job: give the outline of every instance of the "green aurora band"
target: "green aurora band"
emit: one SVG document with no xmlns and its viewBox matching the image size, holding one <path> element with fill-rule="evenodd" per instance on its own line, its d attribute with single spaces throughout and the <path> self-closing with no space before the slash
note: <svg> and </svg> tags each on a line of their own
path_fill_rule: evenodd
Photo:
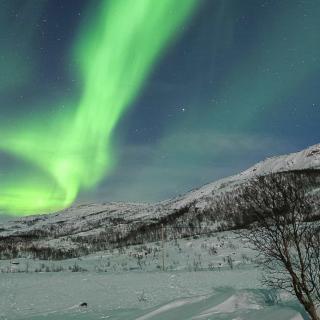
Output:
<svg viewBox="0 0 320 320">
<path fill-rule="evenodd" d="M 163 51 L 177 33 L 181 25 L 196 8 L 196 0 L 173 1 L 169 0 L 116 0 L 112 1 L 102 1 L 100 12 L 93 17 L 94 22 L 92 26 L 82 31 L 74 48 L 74 58 L 78 63 L 83 84 L 83 89 L 78 103 L 65 103 L 72 111 L 61 113 L 54 119 L 46 114 L 40 115 L 36 118 L 26 119 L 8 127 L 1 125 L 0 150 L 15 158 L 22 160 L 30 170 L 22 173 L 9 173 L 1 184 L 0 209 L 11 214 L 22 215 L 53 212 L 70 206 L 75 200 L 80 190 L 94 187 L 111 169 L 115 161 L 115 157 L 112 147 L 112 133 L 122 114 L 132 103 L 139 93 L 151 70 Z"/>
</svg>

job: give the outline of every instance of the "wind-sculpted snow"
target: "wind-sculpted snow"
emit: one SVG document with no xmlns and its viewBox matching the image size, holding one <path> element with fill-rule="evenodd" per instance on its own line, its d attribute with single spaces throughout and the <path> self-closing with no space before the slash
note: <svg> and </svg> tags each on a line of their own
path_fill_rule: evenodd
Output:
<svg viewBox="0 0 320 320">
<path fill-rule="evenodd" d="M 313 172 L 320 175 L 320 143 L 300 152 L 267 159 L 241 173 L 206 185 L 198 189 L 193 190 L 180 197 L 153 204 L 119 203 L 85 204 L 72 207 L 54 214 L 31 216 L 23 218 L 0 225 L 0 248 L 1 258 L 13 257 L 31 253 L 37 257 L 55 259 L 60 259 L 84 255 L 107 248 L 138 243 L 145 241 L 160 241 L 162 225 L 173 227 L 167 232 L 167 236 L 184 236 L 200 232 L 200 222 L 211 207 L 221 199 L 221 195 L 232 192 L 238 189 L 257 175 L 265 175 L 272 172 L 298 171 Z M 215 222 L 209 227 L 211 231 L 219 228 L 220 224 L 217 216 Z"/>
<path fill-rule="evenodd" d="M 133 320 L 173 320 L 177 319 L 186 320 L 229 320 L 233 319 L 260 320 L 276 319 L 289 320 L 303 320 L 297 303 L 283 303 L 279 305 L 268 305 L 262 300 L 261 289 L 257 289 L 257 273 L 251 270 L 246 272 L 241 271 L 223 272 L 148 273 L 97 274 L 83 273 L 63 274 L 59 273 L 27 274 L 0 274 L 1 280 L 1 289 L 5 296 L 0 300 L 1 314 L 5 319 L 17 320 L 22 319 L 38 320 L 43 319 L 56 320 L 81 319 L 85 320 L 104 319 Z M 85 310 L 79 307 L 79 301 L 88 301 L 88 306 Z M 145 293 L 145 300 L 136 299 L 141 292 Z M 242 280 L 239 285 L 240 276 Z"/>
</svg>

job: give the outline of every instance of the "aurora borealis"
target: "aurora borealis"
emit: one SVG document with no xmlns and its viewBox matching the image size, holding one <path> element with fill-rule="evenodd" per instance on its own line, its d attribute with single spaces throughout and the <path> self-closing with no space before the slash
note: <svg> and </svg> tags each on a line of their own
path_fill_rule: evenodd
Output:
<svg viewBox="0 0 320 320">
<path fill-rule="evenodd" d="M 141 0 L 77 1 L 15 1 L 5 0 L 0 3 L 1 43 L 0 109 L 2 114 L 0 124 L 0 210 L 5 213 L 17 215 L 52 212 L 69 206 L 75 201 L 99 201 L 112 200 L 135 201 L 154 201 L 178 194 L 219 177 L 236 172 L 268 156 L 294 151 L 319 142 L 320 80 L 320 5 L 319 1 L 231 0 Z"/>
<path fill-rule="evenodd" d="M 14 131 L 9 127 L 2 128 L 0 147 L 4 151 L 29 162 L 39 170 L 34 173 L 40 176 L 36 181 L 27 176 L 16 177 L 3 187 L 0 197 L 0 207 L 9 212 L 20 213 L 32 213 L 58 210 L 69 206 L 75 199 L 80 189 L 94 186 L 111 167 L 113 160 L 113 153 L 111 149 L 111 137 L 113 129 L 121 115 L 137 95 L 152 66 L 166 44 L 174 35 L 177 27 L 183 22 L 195 5 L 195 0 L 186 0 L 180 3 L 169 0 L 163 0 L 156 4 L 149 0 L 139 0 L 134 2 L 126 0 L 119 0 L 101 3 L 101 12 L 95 12 L 94 21 L 85 34 L 80 36 L 80 43 L 76 45 L 75 53 L 83 78 L 83 92 L 73 114 L 62 115 L 57 119 L 50 119 L 54 125 L 54 130 L 48 130 L 47 126 L 42 127 L 41 119 L 23 119 L 24 124 L 20 124 Z M 172 9 L 179 6 L 175 15 L 170 14 Z"/>
</svg>

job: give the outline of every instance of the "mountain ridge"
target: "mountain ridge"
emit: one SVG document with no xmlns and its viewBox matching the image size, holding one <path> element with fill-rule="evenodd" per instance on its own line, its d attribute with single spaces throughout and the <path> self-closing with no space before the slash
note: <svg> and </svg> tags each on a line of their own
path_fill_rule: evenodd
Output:
<svg viewBox="0 0 320 320">
<path fill-rule="evenodd" d="M 146 241 L 156 241 L 160 239 L 162 226 L 173 228 L 173 226 L 182 226 L 180 231 L 174 228 L 175 236 L 189 236 L 203 229 L 216 231 L 222 228 L 223 223 L 221 219 L 212 216 L 212 207 L 224 193 L 232 192 L 255 177 L 272 173 L 313 171 L 320 175 L 320 143 L 299 152 L 268 158 L 238 174 L 209 183 L 199 188 L 190 191 L 181 196 L 151 204 L 147 203 L 134 203 L 116 202 L 83 204 L 71 207 L 56 213 L 24 217 L 4 224 L 0 224 L 0 258 L 4 258 L 31 255 L 42 258 L 60 259 L 79 256 L 117 246 L 134 244 Z"/>
</svg>

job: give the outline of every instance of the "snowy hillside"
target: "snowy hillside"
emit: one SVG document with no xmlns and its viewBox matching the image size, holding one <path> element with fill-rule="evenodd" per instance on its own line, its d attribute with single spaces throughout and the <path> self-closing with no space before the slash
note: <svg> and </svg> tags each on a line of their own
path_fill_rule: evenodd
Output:
<svg viewBox="0 0 320 320">
<path fill-rule="evenodd" d="M 265 175 L 269 173 L 290 171 L 309 170 L 311 169 L 316 170 L 320 170 L 320 144 L 317 144 L 299 152 L 286 155 L 269 158 L 260 162 L 246 170 L 234 176 L 228 177 L 206 185 L 196 190 L 193 190 L 182 197 L 167 201 L 170 205 L 177 208 L 189 203 L 196 201 L 199 207 L 204 206 L 206 202 L 206 198 L 218 193 L 227 191 L 238 186 L 257 175 Z"/>
<path fill-rule="evenodd" d="M 259 257 L 248 245 L 247 240 L 230 231 L 215 232 L 219 227 L 221 217 L 212 216 L 211 206 L 218 202 L 224 193 L 232 193 L 256 176 L 287 171 L 320 174 L 320 144 L 298 153 L 268 159 L 237 175 L 211 183 L 173 199 L 154 204 L 116 203 L 89 204 L 77 206 L 53 214 L 26 217 L 0 225 L 0 319 L 18 320 L 23 319 L 63 319 L 168 320 L 182 319 L 186 320 L 205 319 L 211 320 L 256 319 L 266 320 L 270 319 L 299 320 L 308 318 L 297 300 L 286 292 L 262 286 L 260 281 L 262 270 L 259 266 Z"/>
<path fill-rule="evenodd" d="M 2 259 L 30 254 L 42 258 L 59 259 L 84 255 L 111 247 L 160 240 L 162 225 L 174 227 L 174 237 L 179 233 L 184 236 L 199 232 L 201 227 L 198 218 L 208 212 L 215 201 L 219 201 L 221 194 L 240 188 L 242 184 L 248 181 L 257 175 L 264 175 L 271 172 L 298 171 L 313 171 L 320 174 L 320 143 L 297 153 L 267 159 L 241 173 L 206 185 L 198 189 L 190 191 L 183 196 L 153 204 L 115 203 L 90 204 L 75 206 L 54 214 L 33 216 L 22 218 L 0 225 L 0 251 Z M 219 221 L 215 221 L 210 227 L 212 231 L 219 227 Z"/>
</svg>

